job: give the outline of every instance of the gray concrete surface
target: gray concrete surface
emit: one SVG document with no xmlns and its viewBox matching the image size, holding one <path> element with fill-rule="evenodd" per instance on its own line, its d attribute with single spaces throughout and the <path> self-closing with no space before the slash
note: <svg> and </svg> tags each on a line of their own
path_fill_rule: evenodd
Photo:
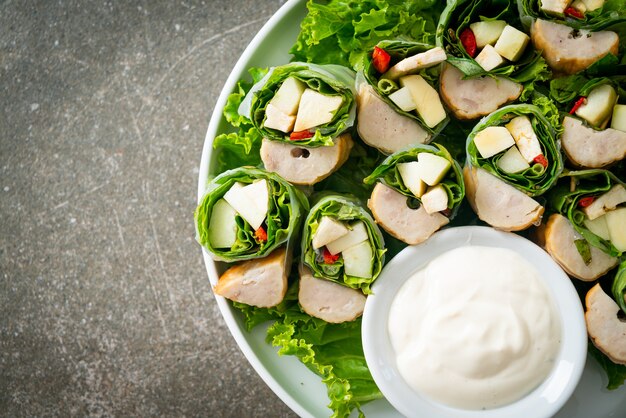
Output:
<svg viewBox="0 0 626 418">
<path fill-rule="evenodd" d="M 193 218 L 199 162 L 206 128 L 218 94 L 231 69 L 247 43 L 284 1 L 273 0 L 167 1 L 4 1 L 0 1 L 0 416 L 146 416 L 277 417 L 294 415 L 256 375 L 233 341 L 216 306 L 194 236 Z"/>
</svg>

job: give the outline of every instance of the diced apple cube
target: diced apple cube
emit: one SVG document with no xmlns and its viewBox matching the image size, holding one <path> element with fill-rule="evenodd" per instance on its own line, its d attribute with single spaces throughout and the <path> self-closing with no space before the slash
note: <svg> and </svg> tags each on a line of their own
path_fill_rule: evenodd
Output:
<svg viewBox="0 0 626 418">
<path fill-rule="evenodd" d="M 422 196 L 426 190 L 427 186 L 425 182 L 421 179 L 419 175 L 419 171 L 418 167 L 419 165 L 417 161 L 411 161 L 413 162 L 402 163 L 396 164 L 401 178 L 405 186 L 418 198 Z"/>
<path fill-rule="evenodd" d="M 529 168 L 530 166 L 519 151 L 516 146 L 512 146 L 498 159 L 497 164 L 498 167 L 505 172 L 510 173 L 516 173 L 521 172 Z"/>
<path fill-rule="evenodd" d="M 505 61 L 496 51 L 494 47 L 488 44 L 482 50 L 475 59 L 478 64 L 486 71 L 490 71 L 504 63 Z"/>
<path fill-rule="evenodd" d="M 331 242 L 336 240 L 344 235 L 348 234 L 349 230 L 342 222 L 328 216 L 323 216 L 320 221 L 317 229 L 312 241 L 312 245 L 314 249 L 320 248 Z"/>
<path fill-rule="evenodd" d="M 214 248 L 231 248 L 236 241 L 237 224 L 236 223 L 236 211 L 222 198 L 215 203 L 212 210 L 209 223 L 209 241 Z"/>
<path fill-rule="evenodd" d="M 571 0 L 541 0 L 540 2 L 541 6 L 540 7 L 545 13 L 558 16 L 562 16 L 566 8 L 568 7 Z"/>
<path fill-rule="evenodd" d="M 498 40 L 495 45 L 495 50 L 503 57 L 511 61 L 517 61 L 522 55 L 530 39 L 528 35 L 521 31 L 509 25 L 507 25 L 503 30 Z"/>
<path fill-rule="evenodd" d="M 398 107 L 404 111 L 408 112 L 417 109 L 409 89 L 407 87 L 403 87 L 388 96 L 390 100 L 392 100 Z"/>
<path fill-rule="evenodd" d="M 601 127 L 611 114 L 618 98 L 614 88 L 609 84 L 603 84 L 593 89 L 589 94 L 585 101 L 575 112 L 576 115 L 586 120 L 591 125 L 597 127 Z"/>
<path fill-rule="evenodd" d="M 369 239 L 369 237 L 365 226 L 362 221 L 358 221 L 352 225 L 348 228 L 351 228 L 349 232 L 345 235 L 331 242 L 326 245 L 327 250 L 333 255 L 343 252 L 344 250 L 362 242 Z"/>
<path fill-rule="evenodd" d="M 506 25 L 506 22 L 502 20 L 495 20 L 493 21 L 481 21 L 470 24 L 470 28 L 475 36 L 477 47 L 482 48 L 488 45 L 492 45 L 496 43 Z"/>
<path fill-rule="evenodd" d="M 301 97 L 306 88 L 305 84 L 299 80 L 293 77 L 289 77 L 283 81 L 283 82 L 269 103 L 279 109 L 285 114 L 293 116 L 296 115 Z"/>
<path fill-rule="evenodd" d="M 584 226 L 593 233 L 597 235 L 606 240 L 610 240 L 610 236 L 608 226 L 606 220 L 606 215 L 603 215 L 593 220 L 587 219 L 583 221 Z"/>
<path fill-rule="evenodd" d="M 442 211 L 447 209 L 448 205 L 448 195 L 445 189 L 442 185 L 438 185 L 430 188 L 428 190 L 421 198 L 421 202 L 424 209 L 428 214 L 431 214 Z"/>
<path fill-rule="evenodd" d="M 311 89 L 306 88 L 301 98 L 294 127 L 294 131 L 303 131 L 332 121 L 334 114 L 340 107 L 343 101 L 342 97 L 337 95 L 325 95 Z"/>
<path fill-rule="evenodd" d="M 611 123 L 611 128 L 625 132 L 626 132 L 626 105 L 618 104 L 614 106 Z"/>
<path fill-rule="evenodd" d="M 447 173 L 451 166 L 450 161 L 443 157 L 434 154 L 423 152 L 418 155 L 418 175 L 428 186 L 433 186 L 439 183 Z"/>
<path fill-rule="evenodd" d="M 506 150 L 516 144 L 512 136 L 505 126 L 490 126 L 477 133 L 474 138 L 474 142 L 482 158 L 488 158 L 501 152 Z"/>
<path fill-rule="evenodd" d="M 431 86 L 419 75 L 409 75 L 400 78 L 400 85 L 409 89 L 416 107 L 417 112 L 427 126 L 433 128 L 446 118 L 446 114 L 440 98 L 438 92 Z"/>
<path fill-rule="evenodd" d="M 585 4 L 587 11 L 592 11 L 597 9 L 603 6 L 605 1 L 606 0 L 580 0 Z"/>
<path fill-rule="evenodd" d="M 620 252 L 626 251 L 626 207 L 622 207 L 606 213 L 606 220 L 611 242 Z"/>
<path fill-rule="evenodd" d="M 626 202 L 626 188 L 620 184 L 617 184 L 608 191 L 599 196 L 588 206 L 582 209 L 590 220 L 593 220 L 614 209 L 622 203 Z"/>
<path fill-rule="evenodd" d="M 265 119 L 263 126 L 267 128 L 274 129 L 278 130 L 285 133 L 291 132 L 294 126 L 295 121 L 296 117 L 285 114 L 281 110 L 269 103 L 266 108 Z"/>
<path fill-rule="evenodd" d="M 583 0 L 576 0 L 571 3 L 571 7 L 579 11 L 584 14 L 587 11 L 587 7 Z"/>
<path fill-rule="evenodd" d="M 367 240 L 344 250 L 342 254 L 344 265 L 344 271 L 346 275 L 357 277 L 366 278 L 372 277 L 373 252 L 370 244 Z"/>
<path fill-rule="evenodd" d="M 511 120 L 508 124 L 505 125 L 507 129 L 511 134 L 514 139 L 519 151 L 528 163 L 530 163 L 539 155 L 543 153 L 537 136 L 533 129 L 530 119 L 526 116 L 517 116 Z"/>
<path fill-rule="evenodd" d="M 232 187 L 229 191 L 225 193 L 224 198 L 237 212 L 245 221 L 249 223 L 254 230 L 258 229 L 263 223 L 267 215 L 269 202 L 269 193 L 266 179 L 263 179 L 242 187 Z"/>
</svg>

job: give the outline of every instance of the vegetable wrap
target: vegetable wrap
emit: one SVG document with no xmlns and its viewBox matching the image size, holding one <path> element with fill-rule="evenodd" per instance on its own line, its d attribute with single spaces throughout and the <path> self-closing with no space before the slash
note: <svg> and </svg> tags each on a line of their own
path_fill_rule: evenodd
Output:
<svg viewBox="0 0 626 418">
<path fill-rule="evenodd" d="M 565 173 L 554 188 L 547 196 L 549 205 L 553 211 L 566 217 L 571 223 L 574 228 L 583 238 L 577 245 L 579 252 L 584 259 L 588 257 L 588 246 L 590 245 L 613 257 L 620 257 L 626 249 L 626 189 L 623 182 L 609 171 L 600 169 L 570 171 Z"/>
<path fill-rule="evenodd" d="M 608 0 L 596 2 L 592 9 L 583 5 L 573 4 L 567 6 L 567 2 L 553 2 L 537 0 L 517 0 L 521 20 L 526 27 L 530 27 L 534 19 L 544 19 L 564 24 L 572 28 L 579 29 L 587 29 L 595 32 L 612 27 L 626 21 L 626 12 L 623 1 L 619 0 Z M 551 7 L 550 3 L 557 3 Z"/>
<path fill-rule="evenodd" d="M 476 77 L 485 75 L 500 76 L 519 83 L 523 83 L 545 80 L 550 75 L 545 61 L 541 56 L 541 52 L 529 45 L 529 37 L 525 33 L 515 2 L 499 0 L 457 0 L 450 1 L 440 17 L 437 29 L 437 44 L 445 49 L 448 56 L 448 62 L 462 72 L 465 77 Z"/>
<path fill-rule="evenodd" d="M 311 209 L 305 221 L 302 239 L 302 263 L 310 268 L 314 276 L 336 282 L 355 289 L 360 289 L 366 294 L 370 293 L 370 287 L 382 270 L 385 256 L 384 239 L 381 232 L 372 218 L 356 199 L 337 195 L 329 195 L 321 198 Z"/>
<path fill-rule="evenodd" d="M 209 184 L 206 192 L 195 212 L 197 240 L 212 256 L 215 260 L 231 262 L 265 257 L 299 233 L 303 215 L 309 208 L 308 200 L 300 191 L 279 176 L 261 169 L 249 167 L 240 167 L 223 173 L 214 178 Z"/>
<path fill-rule="evenodd" d="M 550 96 L 558 105 L 563 115 L 561 144 L 566 157 L 573 166 L 583 168 L 601 168 L 606 167 L 626 158 L 626 76 L 620 76 L 589 78 L 579 74 L 556 79 L 550 81 Z"/>
<path fill-rule="evenodd" d="M 435 146 L 423 145 L 395 153 L 388 157 L 363 181 L 367 184 L 376 184 L 368 201 L 368 205 L 377 223 L 393 236 L 408 244 L 414 245 L 424 241 L 455 217 L 465 194 L 465 189 L 461 167 L 443 146 L 435 143 Z"/>
<path fill-rule="evenodd" d="M 332 146 L 334 138 L 354 125 L 356 116 L 356 105 L 354 85 L 355 73 L 349 68 L 331 64 L 323 65 L 296 62 L 285 65 L 271 68 L 265 76 L 251 88 L 239 107 L 239 113 L 243 116 L 248 117 L 265 138 L 309 147 Z"/>
<path fill-rule="evenodd" d="M 532 197 L 544 194 L 557 180 L 563 169 L 563 163 L 557 140 L 555 128 L 539 107 L 527 104 L 505 106 L 482 119 L 474 128 L 468 137 L 466 145 L 467 161 L 472 166 L 481 168 Z"/>
</svg>

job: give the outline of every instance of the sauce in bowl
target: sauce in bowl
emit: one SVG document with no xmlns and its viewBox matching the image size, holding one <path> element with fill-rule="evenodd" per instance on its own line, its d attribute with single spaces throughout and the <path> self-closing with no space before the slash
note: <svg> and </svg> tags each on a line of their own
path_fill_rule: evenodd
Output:
<svg viewBox="0 0 626 418">
<path fill-rule="evenodd" d="M 510 249 L 481 246 L 462 246 L 446 252 L 433 259 L 422 269 L 414 273 L 400 288 L 391 305 L 388 322 L 388 333 L 395 353 L 398 371 L 412 389 L 436 401 L 453 407 L 478 410 L 496 408 L 516 401 L 538 386 L 551 372 L 560 348 L 561 326 L 554 302 L 539 273 L 530 262 Z"/>
</svg>

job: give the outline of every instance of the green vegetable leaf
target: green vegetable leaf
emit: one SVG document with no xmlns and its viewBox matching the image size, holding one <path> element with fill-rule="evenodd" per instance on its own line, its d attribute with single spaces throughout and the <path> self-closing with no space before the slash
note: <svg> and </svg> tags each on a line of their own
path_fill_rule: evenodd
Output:
<svg viewBox="0 0 626 418">
<path fill-rule="evenodd" d="M 614 363 L 605 355 L 594 346 L 593 343 L 589 342 L 588 347 L 588 352 L 599 364 L 606 372 L 608 379 L 607 389 L 614 390 L 623 385 L 626 380 L 626 365 L 619 365 Z"/>
<path fill-rule="evenodd" d="M 590 263 L 592 258 L 589 243 L 584 239 L 576 239 L 574 242 L 576 248 L 584 262 L 587 266 Z"/>
<path fill-rule="evenodd" d="M 617 272 L 613 282 L 612 289 L 612 293 L 614 298 L 624 314 L 626 314 L 626 261 L 623 261 L 620 265 Z"/>
</svg>

